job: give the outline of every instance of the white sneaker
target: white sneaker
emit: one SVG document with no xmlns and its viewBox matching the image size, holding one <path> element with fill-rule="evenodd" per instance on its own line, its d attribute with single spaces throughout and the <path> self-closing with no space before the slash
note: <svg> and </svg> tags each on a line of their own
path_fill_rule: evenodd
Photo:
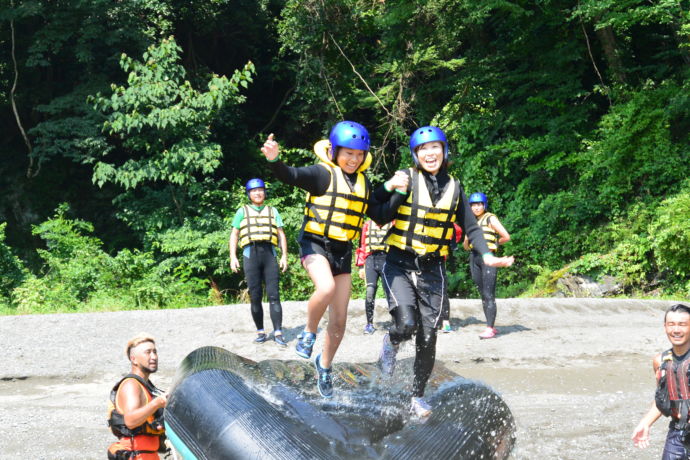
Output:
<svg viewBox="0 0 690 460">
<path fill-rule="evenodd" d="M 412 397 L 411 401 L 411 405 L 410 412 L 420 418 L 424 418 L 430 416 L 432 411 L 431 407 L 423 398 L 419 397 Z"/>
</svg>

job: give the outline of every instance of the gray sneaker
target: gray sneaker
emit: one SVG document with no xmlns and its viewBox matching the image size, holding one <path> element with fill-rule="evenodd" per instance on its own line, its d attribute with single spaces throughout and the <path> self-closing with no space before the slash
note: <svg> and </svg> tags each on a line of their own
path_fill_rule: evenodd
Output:
<svg viewBox="0 0 690 460">
<path fill-rule="evenodd" d="M 379 367 L 383 373 L 387 375 L 391 375 L 394 373 L 396 362 L 396 358 L 398 349 L 398 345 L 392 344 L 390 337 L 388 333 L 386 333 L 383 339 L 383 343 L 381 351 L 379 358 Z"/>
<path fill-rule="evenodd" d="M 311 356 L 316 338 L 316 334 L 304 331 L 298 339 L 295 349 L 297 355 L 305 359 L 309 359 Z"/>
<path fill-rule="evenodd" d="M 412 397 L 411 401 L 411 405 L 410 412 L 414 415 L 420 418 L 424 418 L 430 416 L 432 411 L 431 407 L 423 398 L 419 397 Z"/>
<path fill-rule="evenodd" d="M 274 332 L 274 342 L 280 346 L 285 347 L 287 346 L 287 342 L 284 339 L 282 334 L 275 334 Z"/>
<path fill-rule="evenodd" d="M 323 397 L 331 399 L 333 392 L 332 368 L 328 368 L 328 369 L 321 367 L 321 353 L 315 357 L 314 364 L 317 371 L 317 387 L 319 392 Z"/>
</svg>

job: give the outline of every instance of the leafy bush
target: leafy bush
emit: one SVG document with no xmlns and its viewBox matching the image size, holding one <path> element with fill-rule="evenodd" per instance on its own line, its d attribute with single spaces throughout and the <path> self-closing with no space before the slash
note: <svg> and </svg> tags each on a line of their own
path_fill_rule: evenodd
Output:
<svg viewBox="0 0 690 460">
<path fill-rule="evenodd" d="M 653 251 L 658 266 L 671 272 L 676 276 L 686 279 L 690 276 L 690 226 L 688 222 L 690 215 L 690 181 L 686 181 L 686 184 L 682 192 L 663 201 L 659 207 L 656 218 L 650 225 L 649 232 Z"/>
<path fill-rule="evenodd" d="M 688 288 L 688 275 L 690 271 L 690 229 L 687 224 L 687 218 L 681 217 L 690 215 L 690 195 L 687 183 L 681 192 L 666 199 L 659 204 L 639 201 L 629 206 L 628 212 L 614 217 L 610 223 L 602 226 L 589 234 L 585 243 L 586 247 L 597 250 L 585 253 L 559 270 L 545 270 L 535 280 L 532 294 L 548 294 L 553 291 L 556 281 L 566 273 L 585 275 L 597 280 L 606 274 L 615 277 L 629 293 L 644 294 L 645 290 L 661 288 L 657 293 L 670 295 L 674 293 L 687 296 Z"/>
<path fill-rule="evenodd" d="M 61 204 L 52 218 L 36 226 L 33 232 L 45 241 L 46 249 L 37 250 L 44 262 L 41 276 L 29 276 L 11 291 L 12 304 L 18 313 L 32 313 L 85 310 L 180 307 L 196 306 L 205 304 L 207 287 L 205 281 L 192 275 L 190 270 L 179 267 L 171 267 L 169 271 L 162 269 L 151 252 L 123 249 L 114 258 L 102 250 L 102 244 L 99 239 L 89 235 L 94 229 L 90 223 L 66 217 L 69 210 L 67 204 Z"/>
<path fill-rule="evenodd" d="M 47 249 L 39 249 L 38 253 L 44 261 L 44 279 L 56 285 L 54 289 L 63 290 L 66 296 L 63 301 L 68 304 L 85 300 L 89 293 L 102 287 L 100 277 L 103 267 L 108 265 L 110 257 L 101 249 L 102 243 L 98 238 L 86 235 L 93 232 L 93 224 L 80 220 L 67 218 L 66 213 L 70 210 L 66 204 L 61 204 L 56 211 L 54 217 L 34 227 L 33 234 L 39 236 L 45 241 Z"/>
</svg>

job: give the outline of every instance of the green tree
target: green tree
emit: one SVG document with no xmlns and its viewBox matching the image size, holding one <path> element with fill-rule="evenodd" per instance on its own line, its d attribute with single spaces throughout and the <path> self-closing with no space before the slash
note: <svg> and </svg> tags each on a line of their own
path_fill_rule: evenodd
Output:
<svg viewBox="0 0 690 460">
<path fill-rule="evenodd" d="M 113 93 L 108 97 L 98 94 L 92 98 L 94 108 L 108 117 L 103 130 L 121 145 L 118 152 L 107 150 L 95 159 L 94 182 L 100 185 L 113 182 L 127 189 L 133 189 L 147 182 L 158 182 L 180 186 L 196 182 L 195 174 L 208 175 L 219 166 L 222 153 L 219 145 L 209 141 L 211 123 L 223 105 L 241 103 L 245 99 L 239 95 L 240 87 L 246 88 L 252 80 L 253 66 L 251 62 L 231 77 L 212 75 L 205 92 L 194 89 L 189 81 L 185 80 L 186 71 L 180 63 L 180 49 L 172 37 L 148 48 L 140 62 L 123 54 L 120 62 L 123 70 L 128 73 L 127 86 L 111 85 Z M 118 153 L 122 155 L 109 162 Z"/>
<path fill-rule="evenodd" d="M 211 125 L 222 109 L 243 102 L 244 98 L 239 92 L 251 82 L 254 68 L 251 62 L 230 77 L 211 75 L 206 91 L 196 90 L 185 77 L 186 72 L 180 61 L 180 47 L 170 38 L 150 47 L 141 62 L 123 55 L 121 60 L 122 68 L 128 73 L 127 86 L 112 85 L 113 94 L 108 97 L 99 94 L 92 98 L 95 108 L 108 117 L 103 128 L 110 138 L 112 147 L 95 160 L 93 180 L 98 186 L 111 182 L 126 189 L 115 201 L 119 209 L 118 216 L 140 235 L 146 249 L 158 254 L 162 263 L 171 273 L 180 270 L 209 275 L 220 272 L 227 259 L 226 241 L 230 194 L 221 190 L 224 182 L 215 180 L 212 175 L 224 158 L 220 145 L 211 140 Z"/>
</svg>

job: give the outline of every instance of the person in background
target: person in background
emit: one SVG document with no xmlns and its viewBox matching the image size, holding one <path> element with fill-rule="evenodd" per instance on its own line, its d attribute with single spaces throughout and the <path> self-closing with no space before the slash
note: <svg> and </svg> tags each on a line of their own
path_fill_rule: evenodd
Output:
<svg viewBox="0 0 690 460">
<path fill-rule="evenodd" d="M 158 452 L 165 452 L 163 416 L 163 411 L 167 403 L 167 396 L 150 381 L 149 376 L 158 370 L 158 354 L 154 338 L 147 334 L 142 333 L 127 341 L 126 355 L 130 363 L 130 373 L 123 377 L 111 390 L 108 423 L 114 435 L 119 439 L 108 448 L 108 460 L 128 459 L 137 460 L 159 460 Z"/>
<path fill-rule="evenodd" d="M 360 267 L 359 276 L 366 282 L 366 291 L 365 310 L 367 323 L 364 329 L 364 334 L 373 334 L 376 329 L 373 323 L 375 304 L 375 299 L 378 286 L 378 282 L 382 274 L 382 270 L 386 255 L 387 248 L 386 239 L 391 223 L 380 226 L 370 219 L 364 224 L 361 235 L 359 248 L 356 251 L 356 265 Z"/>
<path fill-rule="evenodd" d="M 243 267 L 250 297 L 251 313 L 257 332 L 256 343 L 263 343 L 268 339 L 264 328 L 264 316 L 262 302 L 264 284 L 266 290 L 274 335 L 274 341 L 283 348 L 287 345 L 282 333 L 282 310 L 279 287 L 279 265 L 284 273 L 287 269 L 287 244 L 281 216 L 277 209 L 265 204 L 266 190 L 264 180 L 255 177 L 246 183 L 245 190 L 250 201 L 250 205 L 244 205 L 237 210 L 232 224 L 232 229 L 229 241 L 230 264 L 232 272 L 238 272 L 240 264 L 236 254 L 238 242 L 243 254 Z M 281 252 L 279 264 L 276 260 L 275 248 L 279 246 Z"/>
<path fill-rule="evenodd" d="M 452 327 L 450 323 L 450 307 L 448 285 L 446 277 L 446 283 L 444 287 L 445 297 L 444 295 L 442 310 L 442 323 L 440 328 L 443 333 L 448 333 L 452 332 Z M 453 264 L 454 256 L 453 257 L 454 252 L 457 248 L 458 243 L 462 240 L 462 228 L 454 222 L 453 224 L 454 230 L 449 248 L 449 253 L 446 260 L 446 264 Z"/>
<path fill-rule="evenodd" d="M 495 296 L 497 271 L 496 267 L 486 265 L 481 254 L 475 250 L 469 240 L 465 238 L 462 246 L 467 250 L 471 250 L 470 255 L 470 270 L 472 278 L 480 293 L 487 326 L 485 330 L 479 335 L 480 339 L 488 339 L 495 338 L 499 331 L 495 327 L 497 311 Z M 510 236 L 497 217 L 488 211 L 488 199 L 484 193 L 477 192 L 470 195 L 469 201 L 472 212 L 475 216 L 490 250 L 494 255 L 498 250 L 499 246 L 511 240 Z"/>
<path fill-rule="evenodd" d="M 308 301 L 306 325 L 295 348 L 296 354 L 306 360 L 311 357 L 320 321 L 328 308 L 329 316 L 322 352 L 315 357 L 314 362 L 317 374 L 317 389 L 323 397 L 333 397 L 332 362 L 345 333 L 351 286 L 352 240 L 358 239 L 366 216 L 380 223 L 386 222 L 380 218 L 395 191 L 407 188 L 407 176 L 396 174 L 372 194 L 370 182 L 363 173 L 371 162 L 369 133 L 359 122 L 342 121 L 332 127 L 328 139 L 317 142 L 313 150 L 321 161 L 317 164 L 303 167 L 290 167 L 279 159 L 279 146 L 271 133 L 261 149 L 275 177 L 287 184 L 296 186 L 308 192 L 304 213 L 303 225 L 298 239 L 302 264 L 314 285 L 314 292 Z"/>
<path fill-rule="evenodd" d="M 664 330 L 671 345 L 670 349 L 656 355 L 653 359 L 652 364 L 657 383 L 655 399 L 649 410 L 642 418 L 633 432 L 631 437 L 634 445 L 639 448 L 647 448 L 650 443 L 650 427 L 663 415 L 671 418 L 661 460 L 686 460 L 690 459 L 690 324 L 690 306 L 682 304 L 674 304 L 667 309 L 664 316 Z"/>
<path fill-rule="evenodd" d="M 387 240 L 389 247 L 383 271 L 383 284 L 392 318 L 392 325 L 384 339 L 378 363 L 385 374 L 391 375 L 394 371 L 399 344 L 416 336 L 416 348 L 410 410 L 417 418 L 431 415 L 431 406 L 422 398 L 435 361 L 437 330 L 440 324 L 446 284 L 445 258 L 448 254 L 454 228 L 452 223 L 457 221 L 467 236 L 490 266 L 511 266 L 513 257 L 496 258 L 488 248 L 471 210 L 459 181 L 447 174 L 448 144 L 445 134 L 439 127 L 425 126 L 411 133 L 409 147 L 415 167 L 399 172 L 408 176 L 409 194 L 395 201 L 391 207 L 392 214 L 384 216 L 386 221 L 395 220 Z"/>
</svg>

